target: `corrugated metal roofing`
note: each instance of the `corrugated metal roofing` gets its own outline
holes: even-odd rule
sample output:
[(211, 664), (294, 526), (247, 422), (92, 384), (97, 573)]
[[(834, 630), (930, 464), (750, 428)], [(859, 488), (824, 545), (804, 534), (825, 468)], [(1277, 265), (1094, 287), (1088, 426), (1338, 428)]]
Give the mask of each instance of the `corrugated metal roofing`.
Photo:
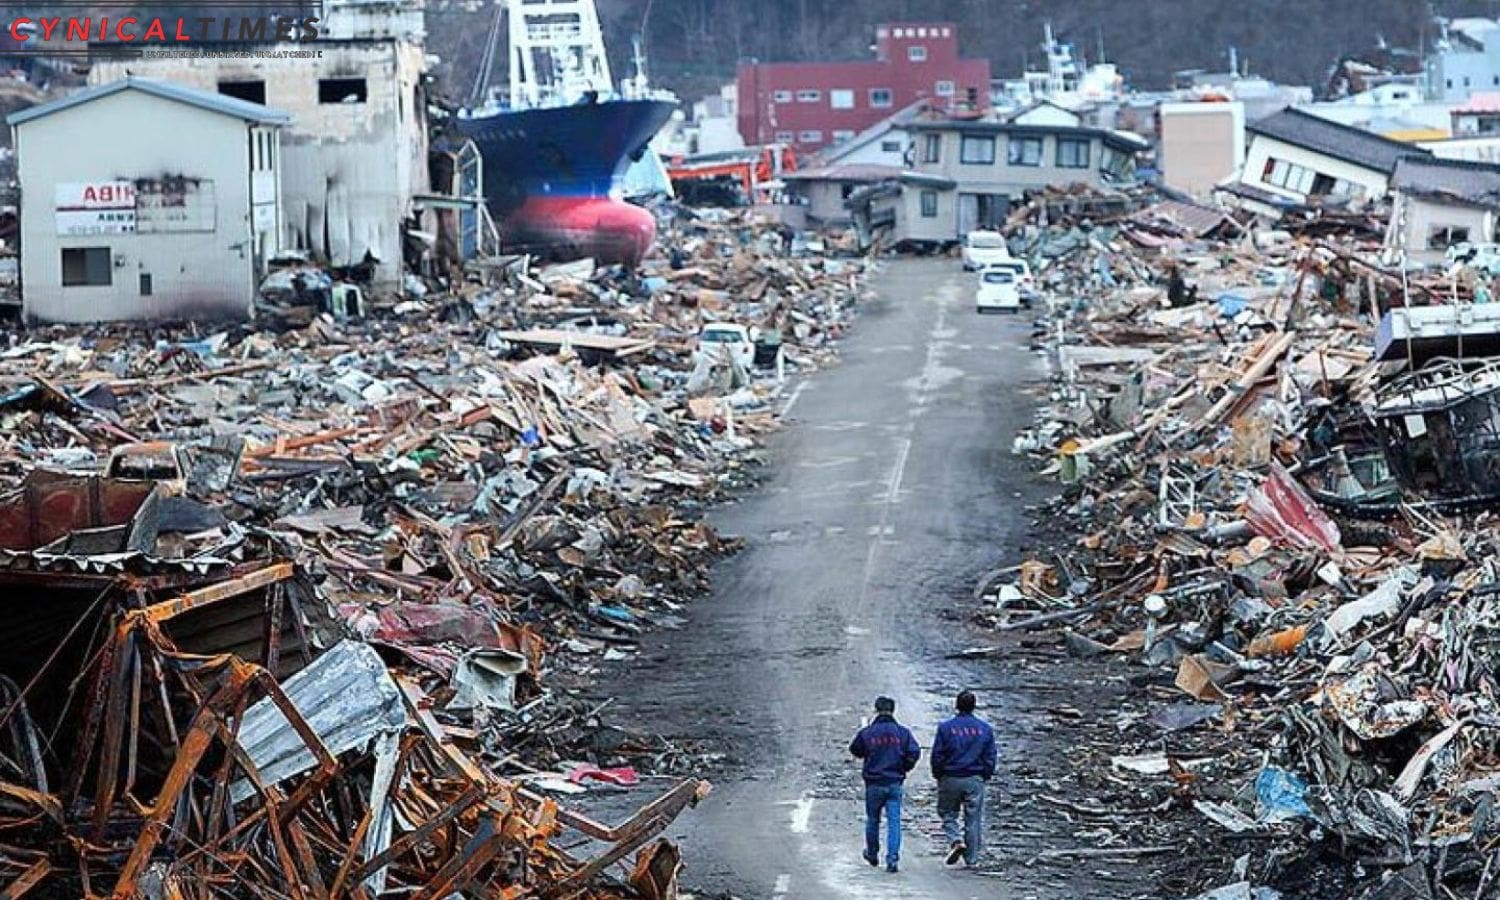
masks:
[(1352, 126), (1343, 125), (1297, 109), (1290, 107), (1246, 125), (1248, 131), (1377, 171), (1388, 173), (1393, 172), (1399, 159), (1407, 155), (1422, 156), (1430, 155), (1429, 151), (1385, 138)]
[(17, 125), (127, 90), (139, 90), (154, 96), (183, 103), (191, 106), (261, 124), (287, 124), (292, 118), (286, 112), (236, 98), (167, 81), (132, 76), (121, 80), (84, 89), (61, 99), (24, 109), (10, 115), (6, 120), (9, 125)]

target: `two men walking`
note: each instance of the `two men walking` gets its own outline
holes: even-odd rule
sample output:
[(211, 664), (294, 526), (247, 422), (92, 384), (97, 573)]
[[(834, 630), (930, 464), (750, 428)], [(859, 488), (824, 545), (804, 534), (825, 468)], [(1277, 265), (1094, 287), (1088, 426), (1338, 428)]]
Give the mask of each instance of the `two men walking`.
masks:
[[(945, 863), (952, 865), (962, 860), (969, 866), (977, 864), (981, 851), (985, 783), (995, 772), (997, 752), (991, 727), (974, 715), (977, 700), (972, 692), (962, 691), (956, 701), (957, 715), (940, 724), (932, 747), (931, 768), (938, 785), (938, 809), (950, 847)], [(887, 833), (887, 871), (898, 872), (901, 841), (900, 819), (905, 777), (920, 759), (920, 749), (910, 731), (894, 719), (895, 703), (890, 697), (876, 699), (876, 719), (857, 733), (849, 748), (854, 757), (862, 759), (865, 785), (866, 819), (864, 859), (873, 867), (879, 864), (880, 825), (884, 816)]]

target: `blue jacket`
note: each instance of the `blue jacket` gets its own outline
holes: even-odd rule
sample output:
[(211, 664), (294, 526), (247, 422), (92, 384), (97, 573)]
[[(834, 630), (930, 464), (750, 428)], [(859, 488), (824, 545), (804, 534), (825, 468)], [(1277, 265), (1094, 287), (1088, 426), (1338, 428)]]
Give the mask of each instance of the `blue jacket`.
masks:
[(866, 784), (884, 785), (901, 784), (904, 780), (907, 772), (914, 768), (921, 755), (920, 748), (910, 730), (896, 722), (893, 716), (884, 713), (876, 715), (875, 720), (858, 732), (849, 746), (850, 753), (863, 761), (863, 777)]
[(931, 765), (934, 778), (978, 776), (986, 780), (993, 776), (997, 762), (997, 750), (993, 731), (990, 725), (971, 714), (960, 714), (939, 725), (932, 748)]

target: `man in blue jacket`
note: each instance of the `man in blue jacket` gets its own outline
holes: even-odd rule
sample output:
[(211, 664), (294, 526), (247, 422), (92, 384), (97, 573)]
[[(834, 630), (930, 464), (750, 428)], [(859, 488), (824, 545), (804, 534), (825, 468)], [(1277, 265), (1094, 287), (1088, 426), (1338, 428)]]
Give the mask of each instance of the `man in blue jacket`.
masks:
[(849, 747), (850, 753), (863, 761), (863, 778), (865, 785), (866, 822), (864, 859), (872, 866), (879, 865), (879, 838), (881, 818), (884, 812), (887, 826), (887, 872), (898, 873), (901, 842), (901, 808), (905, 775), (914, 768), (920, 757), (920, 748), (910, 730), (898, 723), (894, 717), (895, 701), (888, 697), (879, 697), (875, 702), (876, 718), (856, 734)]
[[(963, 859), (970, 868), (978, 863), (982, 846), (985, 783), (993, 776), (997, 762), (997, 751), (992, 727), (974, 715), (977, 700), (972, 692), (965, 690), (956, 699), (957, 716), (940, 723), (932, 748), (931, 765), (933, 774), (938, 782), (938, 809), (945, 836), (951, 845), (945, 863), (952, 865)], [(963, 814), (963, 828), (961, 832), (958, 819), (960, 808)]]

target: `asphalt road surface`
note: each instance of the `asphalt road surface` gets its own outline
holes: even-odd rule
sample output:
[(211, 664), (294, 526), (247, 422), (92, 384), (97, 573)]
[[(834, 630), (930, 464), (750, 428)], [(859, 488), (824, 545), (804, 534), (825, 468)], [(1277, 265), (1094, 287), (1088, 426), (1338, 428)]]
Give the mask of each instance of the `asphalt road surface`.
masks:
[[(1029, 538), (1024, 506), (1040, 486), (1008, 449), (1017, 426), (1031, 419), (1031, 393), (1044, 383), (1044, 364), (1026, 349), (1031, 317), (975, 314), (972, 277), (947, 258), (888, 262), (872, 281), (880, 296), (862, 310), (839, 365), (800, 382), (788, 396), (787, 427), (773, 439), (767, 484), (712, 516), (721, 531), (746, 537), (746, 549), (715, 568), (713, 594), (693, 607), (686, 628), (649, 637), (640, 656), (605, 678), (615, 720), (725, 750), (730, 761), (708, 801), (679, 819), (668, 833), (684, 845), (687, 886), (747, 898), (948, 898), (1129, 896), (1118, 883), (1096, 894), (1062, 873), (1043, 881), (1011, 865), (1037, 836), (1011, 815), (1014, 770), (1036, 764), (1033, 754), (1067, 751), (1034, 742), (1024, 697), (1003, 688), (1007, 679), (989, 663), (945, 662), (945, 653), (978, 640), (955, 610), (969, 603), (975, 580)], [(936, 725), (962, 686), (978, 687), (982, 714), (998, 726), (1003, 762), (989, 799), (996, 809), (985, 873), (946, 869), (926, 754)], [(897, 718), (914, 729), (925, 755), (908, 783), (902, 872), (894, 876), (862, 862), (862, 788), (846, 746), (880, 693), (898, 700)]]

